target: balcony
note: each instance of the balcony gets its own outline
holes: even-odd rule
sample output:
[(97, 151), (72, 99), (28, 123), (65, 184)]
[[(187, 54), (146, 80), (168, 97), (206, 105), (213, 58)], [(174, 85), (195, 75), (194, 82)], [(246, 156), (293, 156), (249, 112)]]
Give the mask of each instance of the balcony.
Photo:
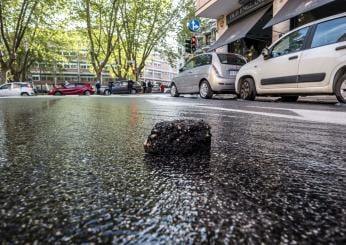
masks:
[(217, 19), (221, 16), (227, 14), (236, 9), (240, 7), (239, 0), (196, 0), (196, 11), (197, 9), (196, 15), (199, 17), (203, 17), (213, 19)]

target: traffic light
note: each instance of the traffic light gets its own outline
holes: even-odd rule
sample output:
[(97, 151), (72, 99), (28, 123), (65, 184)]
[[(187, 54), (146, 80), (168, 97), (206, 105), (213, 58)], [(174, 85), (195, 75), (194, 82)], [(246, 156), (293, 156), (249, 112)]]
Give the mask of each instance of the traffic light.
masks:
[(185, 42), (185, 52), (188, 53), (192, 53), (191, 40), (190, 39), (186, 39)]
[(196, 51), (197, 47), (197, 38), (194, 36), (192, 36), (191, 39), (191, 51), (194, 53)]
[(196, 36), (192, 36), (191, 39), (186, 39), (185, 42), (185, 52), (188, 53), (194, 53), (197, 49), (197, 40)]

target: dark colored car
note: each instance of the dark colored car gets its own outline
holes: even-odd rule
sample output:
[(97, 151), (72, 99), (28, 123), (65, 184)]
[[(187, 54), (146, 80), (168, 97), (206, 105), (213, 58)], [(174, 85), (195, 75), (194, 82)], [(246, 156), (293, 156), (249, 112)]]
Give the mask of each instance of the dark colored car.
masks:
[(91, 95), (95, 93), (95, 90), (91, 84), (92, 83), (76, 83), (74, 84), (69, 84), (59, 87), (54, 87), (47, 93), (50, 95)]
[(121, 81), (118, 81), (113, 83), (111, 91), (110, 91), (109, 87), (105, 88), (103, 93), (104, 95), (117, 94), (130, 94), (128, 93), (134, 94), (139, 93), (143, 90), (142, 89), (141, 85), (137, 82), (136, 81), (132, 81), (133, 85), (132, 86), (131, 92), (129, 89), (129, 82), (132, 80), (125, 80)]

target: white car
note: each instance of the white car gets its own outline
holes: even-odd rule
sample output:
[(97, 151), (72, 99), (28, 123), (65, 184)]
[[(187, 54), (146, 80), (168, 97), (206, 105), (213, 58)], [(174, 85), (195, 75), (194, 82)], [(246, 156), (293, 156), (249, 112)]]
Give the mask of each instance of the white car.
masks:
[(19, 96), (30, 96), (35, 95), (34, 89), (32, 88), (31, 84), (22, 82), (14, 82), (12, 83), (7, 83), (0, 86), (0, 97)]
[(218, 53), (212, 52), (214, 53), (207, 53), (196, 56), (187, 61), (184, 67), (180, 69), (180, 73), (174, 78), (170, 86), (170, 92), (172, 97), (177, 97), (181, 94), (197, 94), (199, 93), (202, 98), (207, 99), (212, 98), (213, 94), (218, 94), (235, 93), (235, 79), (237, 73), (242, 66), (246, 64), (246, 59), (240, 55), (234, 54)]
[(248, 100), (254, 100), (256, 95), (275, 96), (281, 96), (284, 101), (296, 101), (300, 95), (336, 95), (337, 99), (342, 103), (346, 103), (346, 12), (313, 22), (293, 30), (282, 37), (268, 48), (264, 49), (261, 56), (241, 68), (237, 75), (236, 82), (236, 92), (240, 98)]

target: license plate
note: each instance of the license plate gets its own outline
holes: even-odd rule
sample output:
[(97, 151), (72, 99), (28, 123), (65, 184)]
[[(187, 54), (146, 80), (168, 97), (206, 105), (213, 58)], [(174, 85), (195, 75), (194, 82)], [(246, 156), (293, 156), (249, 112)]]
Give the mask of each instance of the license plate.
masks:
[(230, 76), (234, 76), (238, 74), (237, 73), (238, 71), (231, 70), (230, 72)]

